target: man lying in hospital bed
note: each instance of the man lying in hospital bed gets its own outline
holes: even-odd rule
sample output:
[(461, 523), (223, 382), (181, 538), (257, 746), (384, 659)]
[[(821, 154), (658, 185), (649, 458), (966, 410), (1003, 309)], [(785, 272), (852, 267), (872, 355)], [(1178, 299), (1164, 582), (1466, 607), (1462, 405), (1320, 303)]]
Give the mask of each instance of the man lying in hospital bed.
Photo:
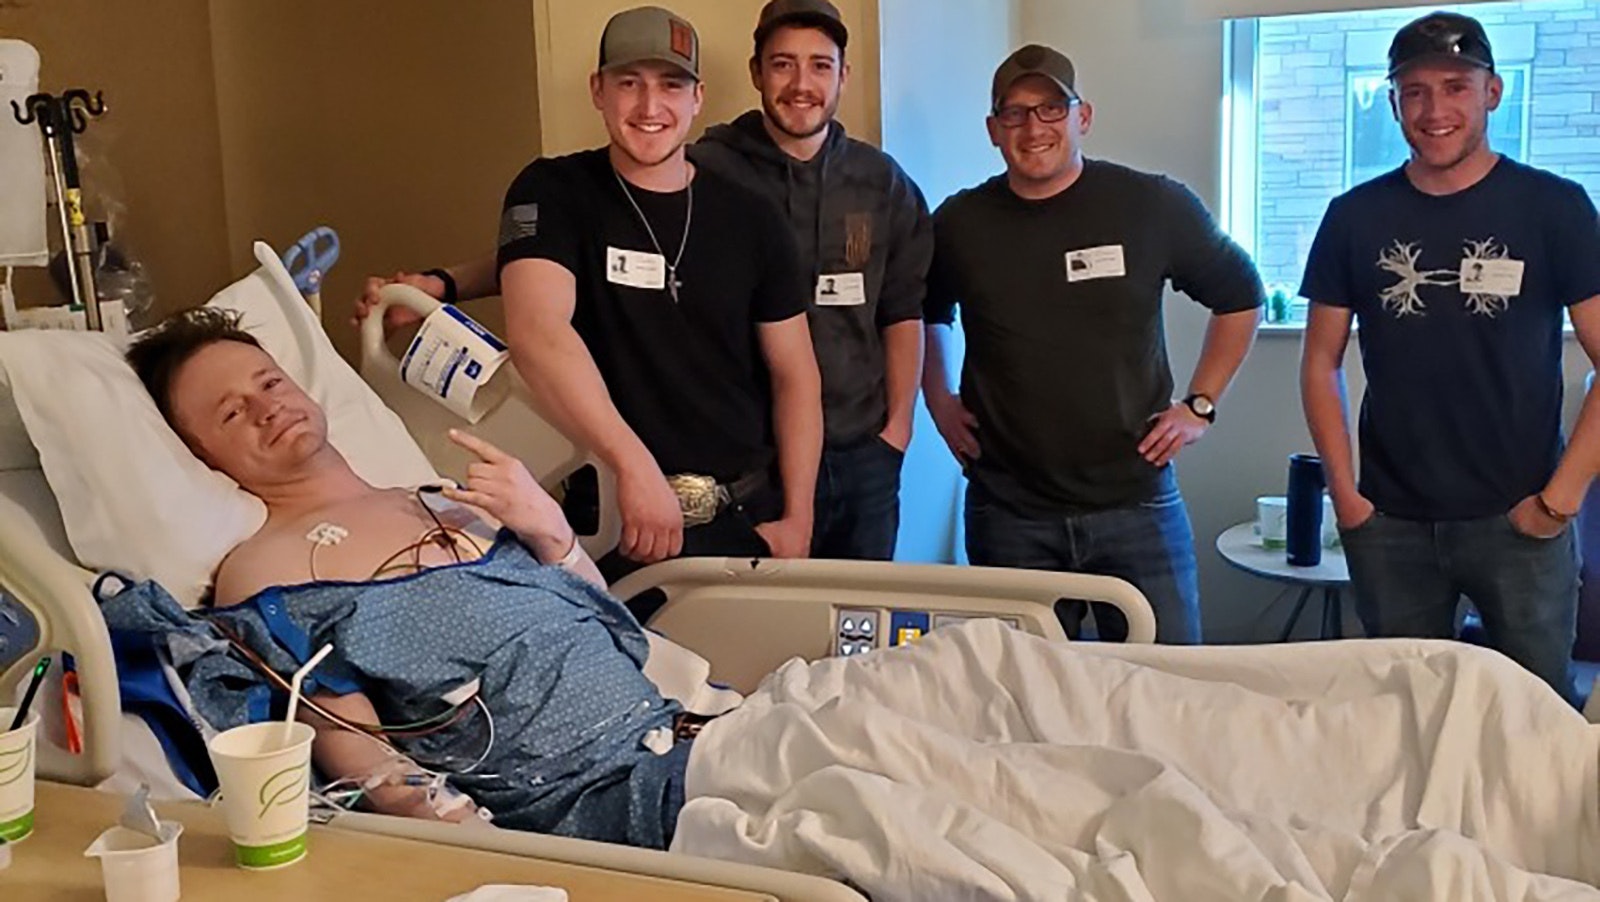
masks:
[[(452, 499), (490, 512), (507, 527), (491, 539), (484, 518), (435, 495), (370, 488), (327, 442), (321, 411), (252, 343), (228, 334), (169, 361), (170, 381), (153, 380), (158, 400), (193, 451), (267, 502), (267, 525), (223, 564), (215, 610), (196, 619), (149, 582), (121, 590), (104, 605), (112, 626), (206, 639), (215, 625), (247, 646), (253, 667), (188, 642), (188, 687), (214, 727), (244, 720), (258, 687), (276, 682), (327, 641), (335, 650), (314, 674), (316, 761), (328, 776), (371, 786), (370, 803), (385, 810), (464, 818), (470, 807), (435, 793), (434, 772), (509, 825), (847, 877), (877, 899), (1324, 899), (1595, 898), (1600, 872), (1600, 737), (1553, 693), (1496, 654), (1442, 643), (1350, 643), (1264, 649), (1170, 649), (1050, 644), (987, 620), (936, 632), (914, 647), (782, 668), (737, 710), (713, 720), (695, 740), (673, 740), (675, 708), (641, 674), (646, 639), (635, 621), (599, 587), (554, 504), (514, 461), (466, 438), (482, 459)], [(205, 333), (218, 314), (188, 314), (173, 328)]]

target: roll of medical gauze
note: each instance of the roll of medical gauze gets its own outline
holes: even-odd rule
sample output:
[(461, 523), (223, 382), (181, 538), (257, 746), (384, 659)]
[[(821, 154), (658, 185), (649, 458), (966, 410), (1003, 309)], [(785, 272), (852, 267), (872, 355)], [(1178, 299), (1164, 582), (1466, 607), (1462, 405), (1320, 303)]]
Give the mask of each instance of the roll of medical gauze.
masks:
[(495, 378), (510, 355), (505, 344), (454, 306), (446, 303), (427, 317), (400, 362), (400, 376), (403, 381), (432, 398), (471, 423), (476, 423), (506, 397), (509, 385), (504, 377)]
[(41, 267), (47, 264), (46, 201), (47, 193), (43, 135), (37, 124), (24, 125), (16, 121), (11, 108), (11, 100), (21, 107), (26, 98), (38, 91), (40, 56), (33, 46), (21, 40), (0, 39), (0, 175), (0, 267), (17, 266)]

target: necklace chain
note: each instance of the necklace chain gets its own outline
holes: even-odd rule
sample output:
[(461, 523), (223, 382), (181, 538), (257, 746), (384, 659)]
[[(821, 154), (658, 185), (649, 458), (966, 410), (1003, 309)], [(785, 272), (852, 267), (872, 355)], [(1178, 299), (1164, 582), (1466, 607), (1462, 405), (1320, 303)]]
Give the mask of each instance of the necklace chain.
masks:
[[(687, 196), (687, 204), (683, 231), (675, 258), (666, 264), (667, 286), (674, 303), (678, 303), (678, 290), (680, 286), (676, 273), (685, 251), (692, 221), (693, 205), (693, 181), (689, 176), (686, 163), (685, 189)], [(643, 224), (648, 236), (658, 255), (665, 259), (665, 253), (648, 219), (633, 196), (627, 183), (613, 166), (613, 173), (626, 198)]]

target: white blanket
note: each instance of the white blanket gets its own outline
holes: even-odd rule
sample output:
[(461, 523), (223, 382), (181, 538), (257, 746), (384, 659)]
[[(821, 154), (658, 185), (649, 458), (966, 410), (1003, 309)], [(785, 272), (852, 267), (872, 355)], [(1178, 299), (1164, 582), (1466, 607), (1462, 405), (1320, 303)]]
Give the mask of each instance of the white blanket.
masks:
[(686, 804), (672, 850), (847, 879), (879, 902), (891, 900), (1338, 900), (1597, 899), (1600, 876), (1600, 734), (1538, 681), (1492, 651), (1439, 642), (1348, 642), (1252, 648), (1178, 648), (1051, 644), (987, 621), (933, 633), (916, 647), (783, 667), (737, 710), (706, 727), (690, 759)]

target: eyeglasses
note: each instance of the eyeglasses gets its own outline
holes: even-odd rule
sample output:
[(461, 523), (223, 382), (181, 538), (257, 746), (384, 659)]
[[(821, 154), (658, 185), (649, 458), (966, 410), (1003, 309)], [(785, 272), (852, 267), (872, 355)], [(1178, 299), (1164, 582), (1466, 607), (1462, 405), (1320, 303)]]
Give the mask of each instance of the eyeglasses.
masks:
[(1065, 119), (1071, 107), (1079, 103), (1079, 98), (1072, 97), (1059, 100), (1054, 100), (1029, 106), (1016, 105), (1003, 107), (994, 113), (995, 118), (1005, 128), (1019, 128), (1025, 124), (1030, 114), (1034, 115), (1040, 123), (1055, 123)]

